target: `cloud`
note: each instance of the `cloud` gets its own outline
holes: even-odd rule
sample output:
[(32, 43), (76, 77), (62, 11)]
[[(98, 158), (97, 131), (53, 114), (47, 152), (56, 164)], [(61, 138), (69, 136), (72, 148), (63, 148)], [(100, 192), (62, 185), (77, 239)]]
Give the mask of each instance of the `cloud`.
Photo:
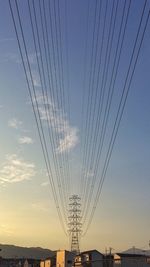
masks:
[(17, 64), (21, 64), (21, 59), (19, 55), (20, 54), (14, 53), (6, 53), (8, 54), (4, 54), (1, 58), (1, 62), (7, 63), (8, 62), (15, 62)]
[(12, 118), (12, 119), (8, 121), (8, 126), (13, 128), (17, 129), (23, 124), (22, 121), (21, 121), (16, 118)]
[(32, 80), (33, 80), (33, 85), (36, 87), (41, 87), (40, 78), (39, 74), (37, 70), (32, 69), (31, 74), (32, 72), (32, 79), (29, 71), (28, 73), (27, 71), (28, 78), (31, 85), (32, 84)]
[(32, 138), (27, 136), (22, 136), (24, 137), (20, 137), (18, 140), (19, 144), (33, 144), (33, 139)]
[(50, 125), (54, 131), (58, 134), (58, 141), (56, 149), (57, 154), (58, 153), (62, 153), (68, 151), (68, 152), (72, 149), (79, 143), (78, 130), (77, 128), (70, 125), (69, 120), (68, 120), (66, 115), (62, 114), (62, 110), (58, 109), (57, 105), (53, 103), (50, 99), (45, 97), (43, 99), (43, 95), (39, 94), (37, 98), (41, 119)]
[(90, 171), (85, 171), (85, 176), (88, 178), (94, 177), (95, 173), (94, 175), (94, 172)]
[(59, 140), (59, 146), (57, 148), (57, 152), (60, 153), (64, 152), (65, 150), (69, 150), (68, 151), (74, 148), (78, 143), (78, 139), (77, 132), (78, 132), (77, 128), (70, 128), (67, 133), (67, 131), (66, 130), (64, 137), (64, 138)]
[(8, 236), (10, 236), (14, 234), (14, 231), (6, 224), (1, 224), (0, 227), (0, 232)]
[[(20, 55), (17, 53), (6, 53), (8, 54), (4, 54), (3, 57), (1, 57), (2, 62), (12, 62), (18, 64), (22, 64), (22, 61)], [(28, 55), (29, 63), (33, 66), (35, 66), (37, 64), (36, 53), (32, 52), (34, 53), (28, 53)], [(0, 39), (0, 43), (2, 43), (8, 41), (13, 41), (13, 39), (9, 38), (11, 39)], [(37, 53), (37, 56), (40, 57), (40, 53)], [(26, 62), (27, 62), (26, 58), (25, 61)]]
[(0, 168), (0, 183), (3, 184), (20, 182), (26, 180), (30, 180), (31, 178), (31, 177), (35, 176), (36, 172), (35, 171), (35, 165), (32, 163), (27, 162), (20, 158), (15, 154), (11, 154), (13, 155), (7, 155), (5, 161)]
[(50, 184), (49, 181), (44, 181), (46, 182), (41, 183), (41, 187), (42, 185), (44, 187), (49, 185)]
[(40, 79), (40, 78), (37, 71), (33, 70), (35, 71), (32, 71), (32, 75), (33, 81), (35, 87), (40, 87), (41, 86)]
[(40, 57), (40, 53), (38, 52), (36, 56), (36, 53), (33, 52), (33, 53), (28, 54), (28, 57), (30, 64), (35, 65), (37, 62), (37, 56), (39, 58)]
[(38, 211), (47, 212), (49, 210), (48, 207), (45, 207), (47, 206), (39, 202), (35, 203), (32, 203), (31, 206), (34, 210)]

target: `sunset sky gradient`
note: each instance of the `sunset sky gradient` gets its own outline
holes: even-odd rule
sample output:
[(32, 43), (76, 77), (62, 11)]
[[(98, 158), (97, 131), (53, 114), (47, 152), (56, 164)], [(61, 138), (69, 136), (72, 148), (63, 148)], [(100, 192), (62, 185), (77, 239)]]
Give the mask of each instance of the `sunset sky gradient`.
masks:
[[(40, 246), (54, 250), (68, 248), (68, 238), (64, 235), (59, 221), (47, 175), (34, 117), (28, 94), (26, 82), (17, 43), (9, 8), (8, 1), (1, 0), (0, 5), (0, 111), (0, 120), (1, 124), (0, 131), (0, 243), (14, 244), (24, 246)], [(147, 249), (149, 240), (150, 218), (149, 208), (150, 204), (150, 91), (150, 20), (149, 22), (141, 51), (122, 120), (98, 206), (91, 227), (86, 235), (81, 241), (81, 250), (94, 249), (104, 251), (106, 247), (111, 247), (116, 251), (125, 250), (132, 246)], [(72, 193), (77, 193), (79, 180), (78, 178), (80, 165), (81, 127), (82, 84), (83, 80), (84, 56), (84, 46), (86, 35), (87, 0), (67, 0), (68, 24), (68, 38), (70, 90), (70, 101), (71, 113), (66, 115), (67, 130), (73, 134), (69, 140), (70, 147), (68, 149), (71, 156), (72, 172)], [(142, 1), (133, 0), (131, 4), (131, 14), (128, 26), (128, 33), (124, 51), (130, 50), (134, 34), (142, 7)], [(40, 84), (35, 67), (35, 53), (30, 42), (29, 33), (30, 59), (31, 64), (35, 72), (35, 86), (40, 92)], [(28, 33), (28, 14), (26, 1), (20, 1), (22, 6), (25, 31)], [(128, 54), (123, 53), (122, 76), (127, 63)], [(62, 141), (57, 148), (57, 153), (63, 153), (64, 145)], [(117, 83), (118, 89), (122, 82), (121, 76)], [(65, 0), (61, 0), (61, 6), (63, 11)], [(147, 9), (150, 8), (150, 1), (147, 1)]]

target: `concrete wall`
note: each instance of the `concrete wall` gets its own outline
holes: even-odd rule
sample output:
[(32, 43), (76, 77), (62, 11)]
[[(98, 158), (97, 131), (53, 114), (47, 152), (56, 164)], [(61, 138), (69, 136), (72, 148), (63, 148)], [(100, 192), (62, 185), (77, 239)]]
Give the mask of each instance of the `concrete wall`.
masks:
[(74, 259), (74, 254), (71, 252), (63, 250), (59, 251), (57, 251), (56, 262), (56, 267), (72, 267)]
[(144, 258), (139, 257), (135, 257), (133, 258), (121, 258), (120, 261), (114, 261), (114, 267), (150, 267), (150, 265), (148, 262), (147, 264), (147, 259), (143, 257)]
[(103, 267), (103, 255), (97, 252), (98, 251), (93, 251), (91, 256), (93, 257), (91, 257), (92, 263), (92, 267)]

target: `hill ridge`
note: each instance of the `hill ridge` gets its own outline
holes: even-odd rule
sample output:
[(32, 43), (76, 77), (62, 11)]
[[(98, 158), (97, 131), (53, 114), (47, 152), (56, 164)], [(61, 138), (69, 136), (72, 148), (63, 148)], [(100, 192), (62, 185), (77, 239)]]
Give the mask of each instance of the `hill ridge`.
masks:
[(0, 244), (0, 250), (1, 248), (0, 255), (3, 258), (28, 258), (41, 259), (53, 256), (55, 254), (54, 251), (51, 250), (46, 248), (36, 247), (24, 247), (16, 245), (4, 244)]

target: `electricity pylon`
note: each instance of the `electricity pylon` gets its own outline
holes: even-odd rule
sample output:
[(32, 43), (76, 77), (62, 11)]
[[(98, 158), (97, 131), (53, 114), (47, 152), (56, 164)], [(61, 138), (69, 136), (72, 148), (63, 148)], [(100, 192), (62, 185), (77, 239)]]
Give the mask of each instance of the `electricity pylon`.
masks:
[(81, 226), (82, 228), (81, 219), (81, 215), (80, 217), (81, 211), (81, 199), (78, 195), (74, 195), (69, 198), (70, 203), (69, 206), (69, 217), (68, 215), (69, 223), (68, 223), (70, 238), (71, 236), (71, 251), (77, 254), (81, 253), (80, 252), (79, 245), (79, 243), (81, 232)]

